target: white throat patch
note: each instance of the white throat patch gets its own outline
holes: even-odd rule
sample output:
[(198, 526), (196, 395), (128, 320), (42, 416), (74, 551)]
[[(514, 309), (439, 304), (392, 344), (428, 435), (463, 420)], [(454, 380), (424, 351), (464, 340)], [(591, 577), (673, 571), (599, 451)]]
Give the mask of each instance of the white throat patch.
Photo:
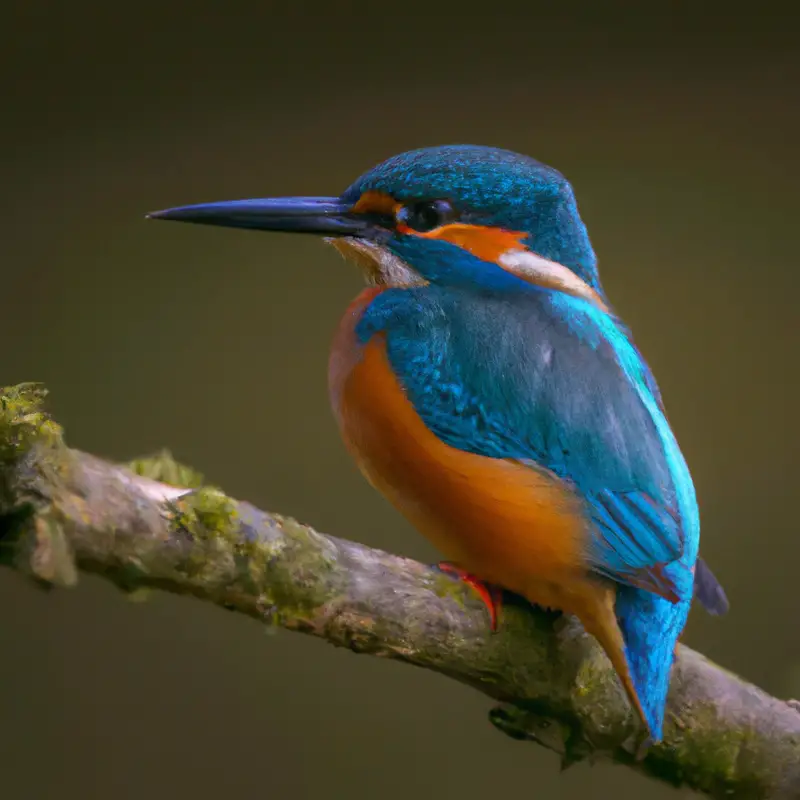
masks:
[(352, 237), (330, 237), (323, 240), (328, 244), (332, 245), (345, 259), (353, 261), (362, 271), (369, 284), (402, 287), (424, 285), (428, 283), (405, 262), (386, 248), (374, 242)]

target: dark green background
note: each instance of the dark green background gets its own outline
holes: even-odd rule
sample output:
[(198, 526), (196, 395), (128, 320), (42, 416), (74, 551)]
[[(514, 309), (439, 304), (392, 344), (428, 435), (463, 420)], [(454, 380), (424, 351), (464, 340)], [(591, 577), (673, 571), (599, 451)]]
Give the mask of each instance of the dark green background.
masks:
[[(70, 3), (17, 2), (2, 11), (0, 384), (41, 379), (52, 389), (52, 409), (76, 446), (117, 460), (166, 446), (233, 494), (363, 542), (430, 561), (436, 555), (361, 478), (340, 445), (327, 405), (326, 360), (330, 332), (361, 283), (355, 270), (316, 240), (144, 222), (144, 212), (174, 204), (270, 194), (335, 194), (376, 161), (410, 147), (451, 142), (485, 143), (521, 150), (558, 167), (572, 180), (600, 257), (605, 285), (658, 375), (673, 424), (696, 479), (704, 522), (703, 551), (726, 586), (733, 608), (725, 620), (694, 613), (685, 639), (731, 669), (784, 696), (800, 692), (797, 581), (797, 195), (800, 122), (795, 23), (758, 6), (744, 19), (704, 6), (704, 19), (619, 11), (554, 11), (548, 3), (475, 9), (413, 4), (108, 3), (103, 11), (78, 0)], [(580, 797), (671, 798), (677, 794), (612, 766), (578, 767), (561, 776), (553, 754), (503, 738), (486, 723), (487, 699), (434, 674), (350, 654), (297, 635), (267, 636), (259, 625), (193, 601), (161, 596), (137, 606), (99, 581), (86, 579), (78, 591), (43, 595), (8, 572), (0, 575), (0, 788), (3, 798), (234, 798)]]

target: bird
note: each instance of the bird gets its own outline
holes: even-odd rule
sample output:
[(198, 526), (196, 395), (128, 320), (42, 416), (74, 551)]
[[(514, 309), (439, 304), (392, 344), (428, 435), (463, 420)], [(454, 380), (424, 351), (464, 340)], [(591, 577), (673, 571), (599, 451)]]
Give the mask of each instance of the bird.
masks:
[(531, 157), (505, 149), (475, 145), (445, 145), (406, 151), (368, 170), (338, 196), (261, 198), (192, 204), (150, 213), (149, 218), (247, 229), (317, 234), (360, 268), (367, 284), (346, 310), (331, 346), (328, 373), (330, 401), (344, 442), (364, 475), (446, 558), (441, 567), (472, 584), (487, 604), (494, 631), (503, 590), (537, 605), (576, 617), (607, 654), (648, 742), (662, 741), (666, 700), (674, 654), (694, 597), (712, 614), (726, 613), (729, 604), (719, 581), (699, 555), (700, 522), (695, 486), (670, 424), (656, 379), (601, 285), (597, 260), (571, 184), (561, 172)]

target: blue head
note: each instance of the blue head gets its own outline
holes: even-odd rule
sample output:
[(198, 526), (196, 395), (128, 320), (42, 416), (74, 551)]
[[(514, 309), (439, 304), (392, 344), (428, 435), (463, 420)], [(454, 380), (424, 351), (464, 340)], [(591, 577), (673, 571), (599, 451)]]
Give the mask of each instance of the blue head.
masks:
[(500, 284), (511, 273), (530, 282), (551, 286), (600, 301), (602, 294), (593, 250), (570, 184), (559, 172), (529, 157), (496, 148), (467, 145), (451, 145), (410, 151), (393, 157), (359, 177), (340, 197), (308, 197), (241, 200), (182, 207), (152, 214), (156, 218), (247, 228), (324, 234), (339, 250), (358, 261), (371, 281), (393, 285), (474, 281)]

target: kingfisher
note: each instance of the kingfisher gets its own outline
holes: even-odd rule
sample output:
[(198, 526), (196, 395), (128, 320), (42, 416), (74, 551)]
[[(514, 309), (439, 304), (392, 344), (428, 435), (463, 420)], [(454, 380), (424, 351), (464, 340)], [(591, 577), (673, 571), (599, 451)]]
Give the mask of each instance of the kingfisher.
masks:
[(714, 615), (726, 612), (728, 604), (722, 587), (699, 555), (700, 519), (693, 480), (669, 423), (657, 382), (601, 286), (596, 257), (570, 183), (560, 172), (526, 155), (486, 146), (452, 145), (413, 150), (392, 157), (365, 173), (339, 196), (262, 198), (196, 204), (155, 212), (149, 218), (260, 230), (319, 234), (361, 269), (368, 285), (347, 309), (335, 335), (329, 359), (329, 394), (343, 440), (366, 478), (449, 560), (442, 565), (474, 586), (488, 605), (494, 630), (502, 590), (514, 593), (534, 604), (576, 616), (605, 651), (650, 742), (661, 741), (671, 664), (694, 597)]

